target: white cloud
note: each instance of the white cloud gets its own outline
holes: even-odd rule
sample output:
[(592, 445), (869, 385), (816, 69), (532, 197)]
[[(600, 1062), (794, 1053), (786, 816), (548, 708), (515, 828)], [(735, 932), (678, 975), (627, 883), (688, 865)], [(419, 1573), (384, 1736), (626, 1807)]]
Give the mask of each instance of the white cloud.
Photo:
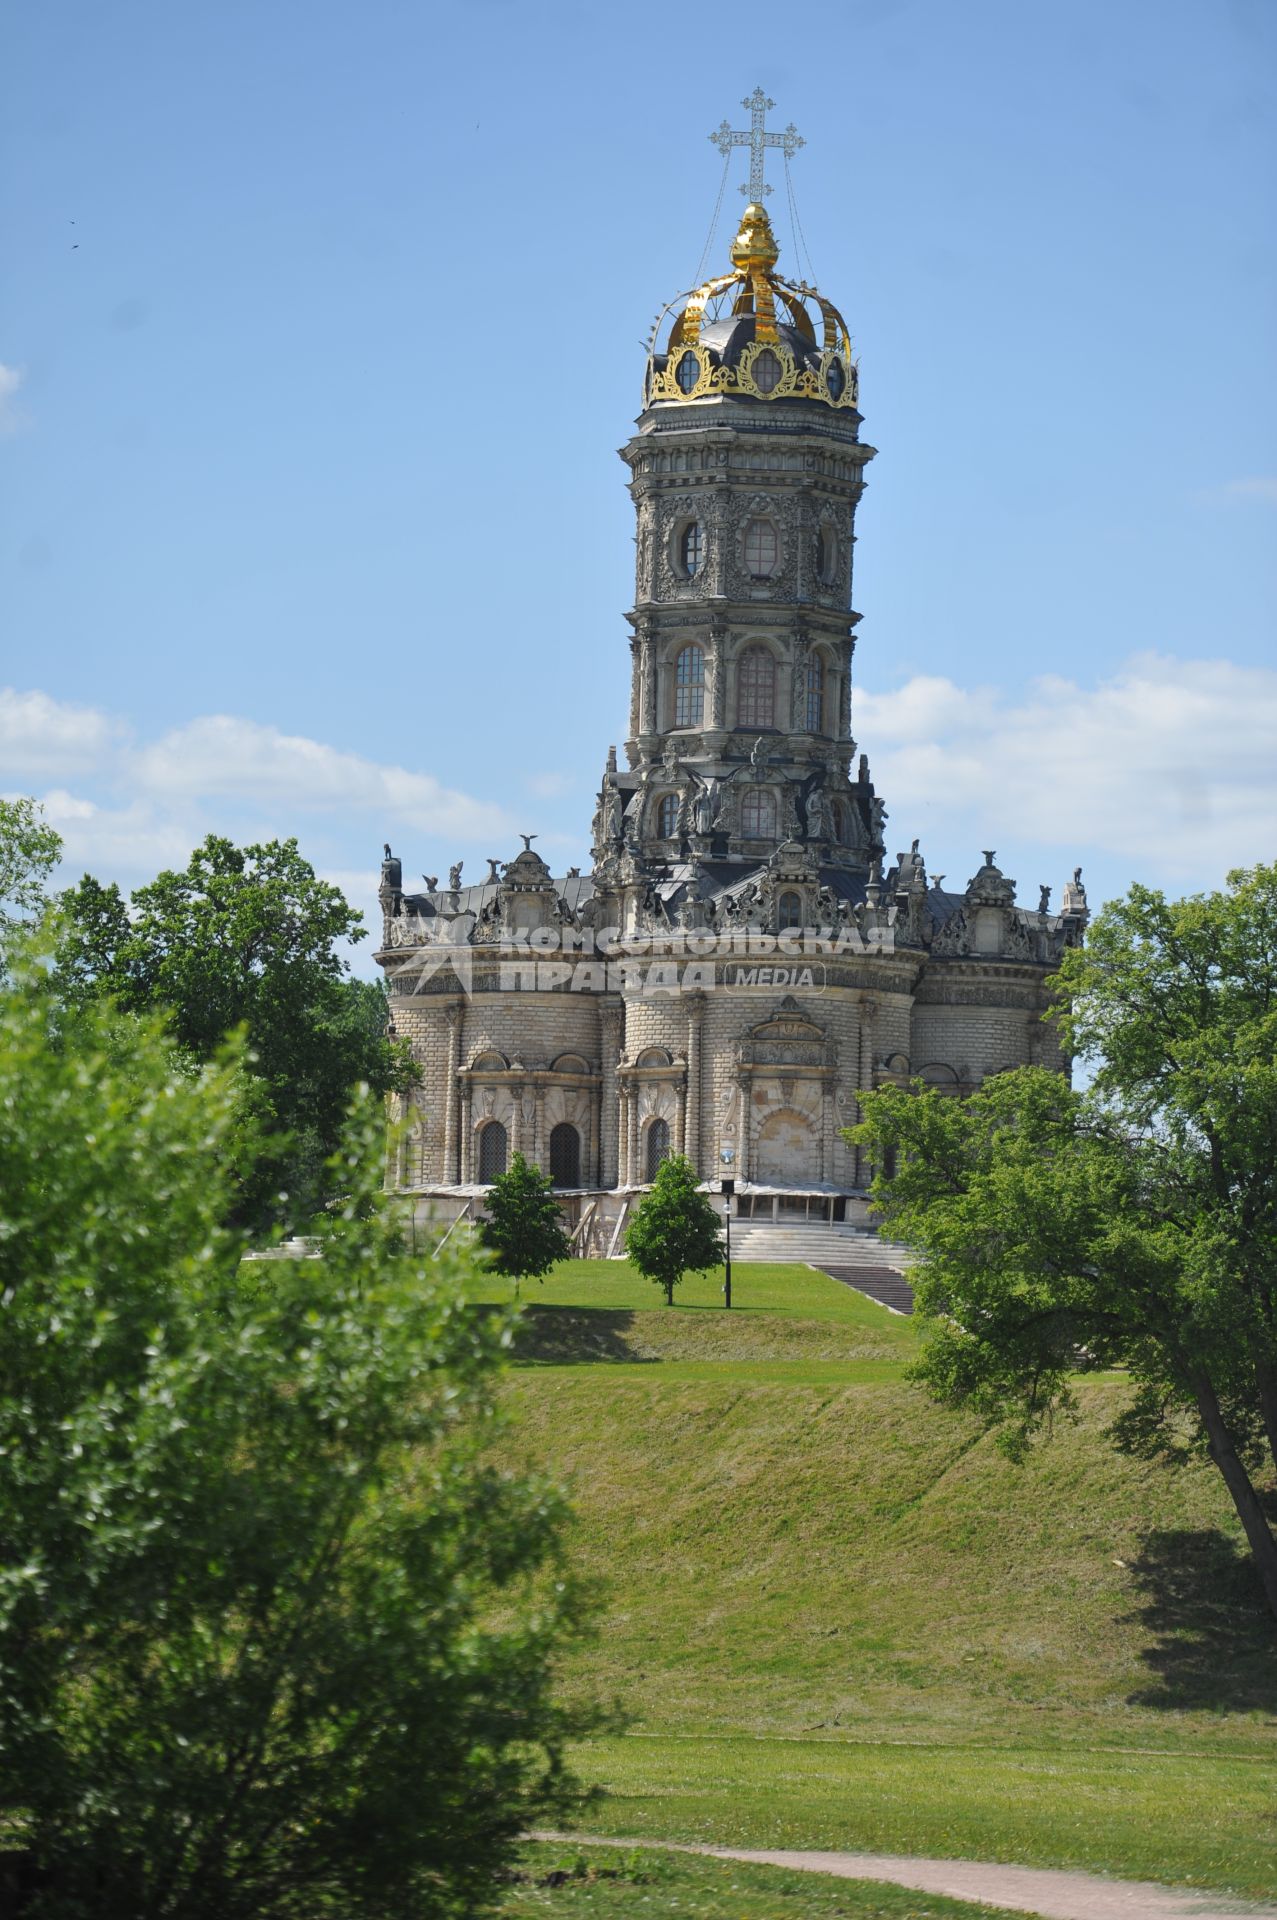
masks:
[(1277, 505), (1277, 477), (1267, 476), (1245, 477), (1227, 483), (1222, 490), (1227, 496), (1255, 498)]
[(855, 725), (871, 752), (875, 782), (888, 801), (895, 827), (893, 847), (911, 820), (943, 819), (946, 841), (994, 845), (998, 833), (1056, 848), (1101, 850), (1154, 863), (1170, 877), (1271, 858), (1277, 846), (1277, 780), (1274, 776), (1274, 742), (1277, 738), (1277, 672), (1220, 661), (1186, 661), (1150, 654), (1136, 655), (1110, 678), (1089, 689), (1059, 675), (1038, 678), (1024, 695), (961, 688), (945, 678), (918, 676), (894, 692), (858, 694)]
[(285, 734), (273, 727), (230, 716), (208, 716), (173, 731), (133, 756), (133, 775), (144, 788), (158, 794), (214, 797), (233, 796), (279, 812), (281, 806), (309, 811), (358, 808), (392, 824), (469, 839), (512, 832), (508, 814), (498, 806), (443, 786), (434, 776), (374, 762), (305, 737)]
[(11, 688), (0, 688), (0, 777), (11, 783), (14, 778), (64, 777), (105, 769), (117, 756), (127, 737), (122, 725), (96, 710), (58, 702), (38, 690), (24, 693)]
[(0, 362), (0, 432), (12, 431), (18, 424), (18, 412), (10, 404), (22, 383), (24, 376), (23, 370)]

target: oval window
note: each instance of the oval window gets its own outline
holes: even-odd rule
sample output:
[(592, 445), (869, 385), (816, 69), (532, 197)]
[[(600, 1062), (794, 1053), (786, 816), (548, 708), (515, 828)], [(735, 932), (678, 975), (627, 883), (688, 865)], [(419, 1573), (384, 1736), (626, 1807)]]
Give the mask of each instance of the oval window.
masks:
[(846, 378), (840, 361), (836, 359), (829, 364), (827, 376), (827, 386), (831, 399), (837, 401), (841, 399), (846, 387)]
[(693, 577), (700, 571), (704, 554), (704, 537), (699, 522), (692, 522), (682, 532), (680, 547), (680, 557), (683, 570), (688, 577)]
[(677, 384), (685, 394), (691, 394), (700, 379), (700, 365), (697, 355), (688, 349), (679, 360), (676, 371)]
[(753, 381), (759, 391), (764, 394), (769, 394), (774, 391), (780, 380), (782, 371), (779, 359), (770, 348), (765, 348), (754, 360), (752, 370)]

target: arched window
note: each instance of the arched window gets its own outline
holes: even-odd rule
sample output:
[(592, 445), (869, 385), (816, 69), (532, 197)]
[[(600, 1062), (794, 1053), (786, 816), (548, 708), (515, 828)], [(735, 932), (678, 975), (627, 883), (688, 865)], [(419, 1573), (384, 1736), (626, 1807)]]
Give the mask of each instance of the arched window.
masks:
[(827, 374), (827, 388), (832, 399), (836, 402), (841, 399), (846, 386), (846, 378), (840, 361), (835, 359), (830, 362)]
[(744, 728), (772, 728), (775, 723), (775, 659), (765, 647), (754, 646), (746, 649), (741, 657), (738, 669), (737, 725)]
[(700, 377), (700, 365), (697, 355), (690, 350), (686, 350), (681, 357), (676, 367), (676, 378), (679, 386), (684, 393), (690, 393), (695, 387)]
[(782, 930), (802, 926), (802, 901), (799, 893), (787, 891), (781, 894), (778, 904), (778, 927)]
[(689, 578), (694, 577), (699, 571), (703, 563), (704, 553), (704, 537), (700, 522), (693, 521), (681, 533), (679, 555), (682, 569)]
[(479, 1137), (479, 1184), (488, 1184), (507, 1171), (508, 1141), (506, 1127), (498, 1121), (489, 1121), (482, 1127)]
[(755, 517), (748, 522), (745, 531), (743, 549), (746, 570), (756, 579), (766, 579), (775, 571), (779, 555), (779, 548), (776, 528), (771, 521)]
[(580, 1136), (576, 1127), (570, 1123), (558, 1123), (551, 1131), (549, 1142), (550, 1173), (553, 1186), (573, 1188), (580, 1186)]
[(688, 645), (678, 654), (675, 669), (674, 724), (677, 728), (698, 726), (702, 723), (704, 707), (704, 653), (699, 645)]
[(776, 388), (781, 378), (782, 370), (778, 356), (766, 347), (754, 360), (752, 368), (752, 377), (760, 393), (769, 394)]
[(755, 788), (747, 791), (742, 802), (741, 817), (743, 835), (748, 838), (760, 837), (767, 838), (774, 837), (776, 828), (776, 812), (774, 796), (768, 792)]
[(808, 658), (806, 673), (806, 728), (809, 732), (818, 733), (823, 731), (824, 717), (824, 663), (819, 653), (813, 651)]
[(676, 837), (678, 824), (679, 799), (676, 794), (670, 793), (661, 797), (658, 806), (658, 838), (669, 839)]
[(668, 1121), (658, 1117), (652, 1120), (648, 1127), (645, 1140), (645, 1178), (648, 1183), (655, 1181), (660, 1165), (670, 1156), (670, 1131)]

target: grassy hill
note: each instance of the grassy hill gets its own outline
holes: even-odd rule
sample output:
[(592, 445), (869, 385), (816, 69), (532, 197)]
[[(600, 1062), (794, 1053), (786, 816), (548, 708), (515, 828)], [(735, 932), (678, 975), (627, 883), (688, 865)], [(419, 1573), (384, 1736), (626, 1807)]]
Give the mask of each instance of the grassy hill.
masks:
[(687, 1283), (674, 1310), (625, 1265), (576, 1262), (533, 1289), (509, 1391), (516, 1420), (506, 1446), (552, 1464), (574, 1487), (577, 1561), (611, 1593), (597, 1642), (577, 1658), (567, 1683), (619, 1699), (633, 1718), (628, 1736), (592, 1744), (581, 1764), (614, 1791), (594, 1820), (598, 1831), (743, 1844), (865, 1846), (1076, 1866), (1277, 1893), (1277, 1643), (1222, 1488), (1207, 1464), (1177, 1473), (1115, 1456), (1102, 1434), (1124, 1393), (1116, 1377), (1082, 1383), (1082, 1414), (1020, 1469), (1008, 1464), (973, 1419), (938, 1408), (904, 1378), (915, 1328), (836, 1282), (801, 1268), (740, 1267), (730, 1316), (712, 1278)]

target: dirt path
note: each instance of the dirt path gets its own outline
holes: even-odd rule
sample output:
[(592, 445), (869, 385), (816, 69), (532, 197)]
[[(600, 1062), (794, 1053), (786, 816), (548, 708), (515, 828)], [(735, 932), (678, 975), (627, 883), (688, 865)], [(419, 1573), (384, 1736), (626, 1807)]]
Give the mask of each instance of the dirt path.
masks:
[(880, 1880), (917, 1890), (1041, 1915), (1046, 1920), (1239, 1920), (1277, 1920), (1277, 1909), (1209, 1892), (1165, 1887), (1154, 1883), (1114, 1879), (1089, 1873), (985, 1863), (850, 1852), (740, 1849), (638, 1839), (616, 1839), (584, 1834), (535, 1833), (535, 1839), (630, 1848), (661, 1848), (853, 1879)]

